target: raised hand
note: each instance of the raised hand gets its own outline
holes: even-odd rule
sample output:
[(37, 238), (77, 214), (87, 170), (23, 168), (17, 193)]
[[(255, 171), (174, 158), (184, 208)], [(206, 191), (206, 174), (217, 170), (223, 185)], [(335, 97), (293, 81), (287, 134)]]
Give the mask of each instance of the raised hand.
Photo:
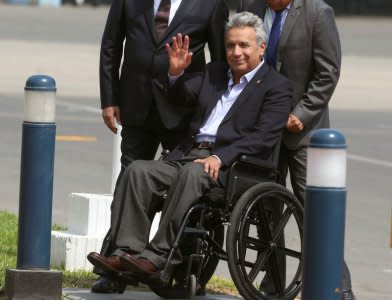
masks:
[(176, 76), (181, 75), (184, 70), (190, 65), (193, 53), (189, 51), (189, 36), (185, 35), (184, 39), (181, 33), (179, 33), (173, 37), (172, 42), (172, 47), (167, 42), (166, 49), (168, 54), (170, 66), (169, 69), (169, 75)]

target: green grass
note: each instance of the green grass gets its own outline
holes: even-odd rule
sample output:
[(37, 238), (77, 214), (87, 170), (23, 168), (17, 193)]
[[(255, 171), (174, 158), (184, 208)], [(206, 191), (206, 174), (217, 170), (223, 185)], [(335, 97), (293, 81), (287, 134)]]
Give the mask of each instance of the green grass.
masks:
[[(17, 239), (17, 232), (18, 224), (17, 217), (14, 215), (4, 211), (0, 211), (0, 300), (5, 299), (3, 298), (5, 286), (5, 273), (7, 269), (16, 267)], [(97, 278), (97, 276), (91, 272), (79, 271), (75, 272), (65, 271), (63, 266), (52, 267), (63, 272), (63, 287), (76, 288), (90, 288), (92, 284)], [(237, 291), (232, 281), (222, 279), (214, 275), (207, 286), (208, 293), (213, 293), (238, 295)], [(63, 231), (67, 229), (65, 227), (54, 224), (52, 227), (53, 230), (58, 230)], [(129, 287), (133, 290), (148, 290), (146, 286), (141, 285), (140, 288)]]
[(17, 238), (17, 227), (18, 225), (16, 216), (12, 214), (2, 211), (0, 211), (0, 292), (4, 292), (5, 278), (5, 270), (8, 268), (15, 268), (16, 264)]
[(57, 224), (53, 224), (52, 226), (52, 230), (57, 231), (67, 231), (68, 229), (67, 227)]

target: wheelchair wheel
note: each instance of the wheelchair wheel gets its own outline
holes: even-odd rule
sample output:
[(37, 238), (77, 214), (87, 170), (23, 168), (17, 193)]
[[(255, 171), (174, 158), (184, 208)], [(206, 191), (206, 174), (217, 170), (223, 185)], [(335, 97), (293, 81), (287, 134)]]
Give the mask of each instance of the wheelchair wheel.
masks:
[(247, 190), (236, 203), (231, 216), (227, 234), (227, 249), (229, 269), (233, 280), (240, 294), (247, 300), (264, 300), (268, 299), (291, 300), (298, 294), (302, 286), (302, 263), (303, 207), (293, 194), (281, 185), (274, 183), (260, 183)]
[[(169, 285), (164, 287), (160, 286), (158, 287), (150, 286), (151, 290), (158, 295), (163, 298), (173, 299), (174, 298), (187, 298), (188, 292), (187, 284), (185, 281), (187, 266), (187, 262), (184, 262), (179, 265), (174, 267), (171, 283)], [(206, 248), (205, 255), (199, 280), (196, 285), (196, 295), (205, 295), (205, 286), (214, 273), (219, 261), (218, 257), (212, 255), (213, 245), (208, 244)], [(223, 223), (209, 230), (208, 234), (218, 245), (222, 246), (224, 239), (224, 228)], [(191, 243), (189, 249), (182, 249), (183, 255), (185, 256), (193, 250)]]

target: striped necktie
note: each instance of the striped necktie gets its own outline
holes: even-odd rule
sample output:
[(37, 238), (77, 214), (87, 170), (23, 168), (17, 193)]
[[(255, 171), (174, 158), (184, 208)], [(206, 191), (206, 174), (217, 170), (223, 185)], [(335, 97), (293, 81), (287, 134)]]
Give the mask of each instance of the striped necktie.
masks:
[(170, 14), (171, 0), (161, 0), (158, 10), (155, 17), (155, 33), (156, 41), (158, 42), (162, 40), (165, 34), (168, 27), (169, 16)]

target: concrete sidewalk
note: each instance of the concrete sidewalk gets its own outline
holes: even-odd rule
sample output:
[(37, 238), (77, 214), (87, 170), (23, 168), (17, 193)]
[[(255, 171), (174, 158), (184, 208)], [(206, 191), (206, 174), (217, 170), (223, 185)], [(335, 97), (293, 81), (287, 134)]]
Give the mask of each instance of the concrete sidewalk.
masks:
[[(63, 295), (65, 299), (74, 300), (117, 300), (121, 299), (134, 300), (158, 300), (163, 299), (152, 292), (132, 291), (127, 291), (122, 294), (97, 294), (91, 293), (89, 289), (74, 289), (68, 288), (63, 290)], [(197, 296), (193, 299), (198, 300), (238, 300), (244, 298), (230, 296), (226, 295), (214, 295), (208, 294), (205, 296)]]

